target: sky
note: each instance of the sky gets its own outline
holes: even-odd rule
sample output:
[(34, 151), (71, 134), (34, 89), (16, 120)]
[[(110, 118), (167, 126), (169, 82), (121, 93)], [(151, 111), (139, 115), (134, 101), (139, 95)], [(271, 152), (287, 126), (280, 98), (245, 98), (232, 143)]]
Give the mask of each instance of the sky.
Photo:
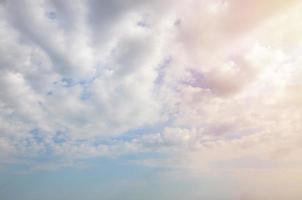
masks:
[(302, 2), (298, 0), (91, 0), (0, 0), (0, 200), (185, 200), (302, 200), (302, 83), (301, 79), (302, 67)]

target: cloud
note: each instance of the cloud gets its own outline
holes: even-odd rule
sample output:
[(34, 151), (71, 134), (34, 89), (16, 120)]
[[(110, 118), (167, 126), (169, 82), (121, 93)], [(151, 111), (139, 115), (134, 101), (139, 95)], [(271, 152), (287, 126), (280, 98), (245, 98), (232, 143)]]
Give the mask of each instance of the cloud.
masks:
[[(75, 2), (59, 1), (41, 1), (37, 2), (29, 1), (18, 3), (14, 1), (9, 1), (1, 4), (1, 39), (1, 75), (1, 132), (3, 137), (12, 139), (17, 147), (23, 146), (23, 141), (32, 136), (32, 130), (38, 130), (43, 139), (40, 145), (50, 148), (55, 148), (55, 142), (51, 140), (59, 133), (63, 132), (70, 141), (81, 139), (96, 138), (109, 138), (143, 126), (161, 121), (164, 115), (161, 111), (160, 99), (156, 97), (156, 88), (157, 68), (166, 56), (161, 50), (162, 42), (158, 35), (163, 33), (165, 24), (161, 22), (151, 22), (154, 15), (153, 2), (149, 5), (134, 1), (125, 2), (113, 1), (79, 1)], [(138, 23), (145, 20), (146, 15), (149, 19), (152, 28), (140, 27)], [(35, 149), (33, 142), (29, 148)], [(109, 12), (99, 12), (99, 9)]]
[(183, 168), (190, 171), (231, 171), (235, 174), (242, 169), (260, 171), (270, 169), (282, 170), (302, 167), (299, 158), (301, 151), (301, 83), (299, 75), (301, 71), (301, 45), (300, 28), (297, 24), (301, 19), (300, 6), (295, 0), (288, 3), (281, 1), (271, 2), (247, 1), (248, 6), (237, 0), (223, 1), (151, 1), (145, 2), (132, 0), (122, 1), (115, 0), (111, 1), (29, 1), (4, 1), (0, 7), (0, 158), (11, 158), (7, 163), (28, 160), (32, 161), (33, 169), (41, 170), (49, 168), (37, 161), (41, 157), (50, 159), (50, 169), (71, 166), (79, 161), (94, 157), (150, 153), (164, 155), (161, 159), (141, 159), (138, 163), (154, 166), (165, 166), (171, 168)]

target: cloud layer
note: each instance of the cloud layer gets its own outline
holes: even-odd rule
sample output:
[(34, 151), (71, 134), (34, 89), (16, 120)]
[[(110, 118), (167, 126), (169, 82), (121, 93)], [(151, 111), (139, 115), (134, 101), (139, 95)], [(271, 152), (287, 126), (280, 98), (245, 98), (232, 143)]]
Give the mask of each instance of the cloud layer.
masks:
[[(149, 152), (164, 155), (166, 159), (141, 159), (140, 163), (153, 166), (183, 167), (190, 170), (232, 170), (237, 174), (238, 169), (263, 170), (301, 169), (301, 164), (302, 98), (302, 84), (300, 79), (302, 59), (300, 54), (302, 41), (300, 23), (302, 16), (300, 12), (301, 6), (298, 1), (259, 1), (219, 0), (160, 1), (110, 0), (62, 1), (58, 0), (18, 1), (1, 1), (0, 9), (0, 156), (2, 165), (48, 157), (55, 162), (68, 159), (67, 166), (74, 161), (94, 157), (144, 153)], [(44, 168), (35, 161), (36, 168)]]

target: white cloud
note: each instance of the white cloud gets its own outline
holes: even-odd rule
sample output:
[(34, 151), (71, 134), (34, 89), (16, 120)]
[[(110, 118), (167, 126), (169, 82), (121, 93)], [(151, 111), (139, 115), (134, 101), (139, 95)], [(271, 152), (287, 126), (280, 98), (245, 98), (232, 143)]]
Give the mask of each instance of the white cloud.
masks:
[[(58, 166), (71, 166), (78, 160), (99, 156), (112, 156), (145, 152), (162, 153), (167, 159), (158, 160), (153, 159), (140, 162), (149, 165), (163, 165), (171, 167), (181, 167), (193, 170), (225, 169), (258, 168), (254, 163), (259, 162), (278, 168), (288, 168), (301, 165), (299, 159), (301, 136), (301, 83), (299, 75), (301, 71), (301, 41), (299, 23), (301, 16), (299, 9), (278, 1), (277, 6), (270, 6), (265, 2), (249, 1), (252, 11), (241, 18), (237, 15), (243, 4), (236, 0), (211, 2), (207, 1), (147, 1), (41, 1), (24, 2), (6, 1), (1, 4), (0, 21), (0, 158), (23, 158), (34, 159), (40, 156), (51, 156), (58, 159)], [(167, 125), (160, 130), (149, 133), (148, 126), (160, 126), (164, 121)], [(141, 133), (125, 139), (122, 134), (141, 129)], [(36, 165), (36, 169), (46, 169), (46, 165)], [(62, 158), (71, 162), (62, 163)], [(215, 13), (207, 12), (208, 7)], [(282, 11), (283, 7), (292, 9)], [(51, 164), (51, 169), (57, 169)]]
[[(92, 145), (94, 139), (107, 139), (131, 130), (154, 124), (163, 120), (166, 116), (162, 109), (160, 98), (156, 93), (156, 80), (158, 75), (157, 68), (169, 54), (163, 51), (164, 40), (162, 36), (166, 34), (167, 24), (174, 24), (169, 18), (159, 19), (154, 8), (159, 8), (156, 1), (148, 3), (132, 1), (125, 2), (115, 1), (28, 1), (23, 2), (5, 1), (1, 6), (1, 66), (1, 135), (7, 141), (22, 155), (35, 155), (50, 151), (54, 153), (69, 154), (77, 158), (74, 154), (93, 155), (102, 155), (101, 148)], [(59, 134), (64, 135), (64, 144), (57, 144), (54, 138)], [(77, 140), (86, 141), (78, 144)], [(99, 12), (101, 8), (105, 12)]]

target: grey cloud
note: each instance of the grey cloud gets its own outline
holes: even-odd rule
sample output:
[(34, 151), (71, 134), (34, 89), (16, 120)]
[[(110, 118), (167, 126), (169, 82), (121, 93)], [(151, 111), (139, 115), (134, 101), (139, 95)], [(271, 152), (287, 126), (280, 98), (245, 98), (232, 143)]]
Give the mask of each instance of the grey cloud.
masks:
[[(155, 82), (157, 74), (157, 66), (164, 56), (160, 50), (161, 44), (157, 37), (158, 29), (141, 30), (137, 25), (137, 21), (140, 17), (133, 19), (127, 14), (141, 15), (135, 9), (139, 7), (149, 10), (155, 2), (146, 3), (139, 1), (31, 1), (10, 1), (1, 6), (1, 45), (0, 49), (1, 77), (0, 82), (1, 136), (13, 146), (19, 154), (37, 155), (41, 151), (56, 152), (57, 147), (64, 144), (58, 144), (52, 139), (59, 132), (66, 134), (66, 138), (64, 151), (84, 151), (83, 155), (92, 154), (96, 156), (101, 148), (96, 149), (88, 142), (93, 138), (110, 138), (136, 128), (155, 123), (162, 120), (160, 99), (154, 93)], [(41, 135), (41, 143), (31, 139), (31, 130), (37, 130)], [(72, 142), (79, 139), (87, 141), (87, 146), (78, 146)], [(119, 27), (121, 32), (112, 31), (116, 27), (124, 23), (131, 27)], [(100, 39), (106, 35), (106, 42)], [(163, 31), (165, 26), (158, 24)]]

